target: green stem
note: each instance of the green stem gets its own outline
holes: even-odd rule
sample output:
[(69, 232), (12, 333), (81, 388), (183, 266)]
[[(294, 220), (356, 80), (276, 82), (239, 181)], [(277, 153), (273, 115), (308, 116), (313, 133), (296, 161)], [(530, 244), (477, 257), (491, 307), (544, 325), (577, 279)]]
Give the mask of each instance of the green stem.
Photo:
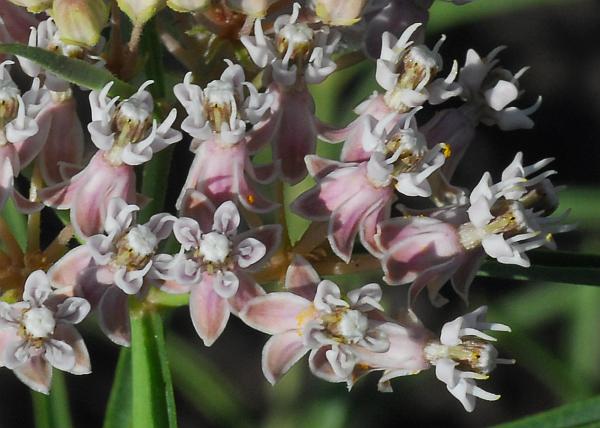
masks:
[(131, 350), (128, 348), (122, 348), (120, 352), (115, 372), (114, 380), (104, 418), (103, 428), (123, 428), (131, 426), (132, 416), (132, 390), (131, 367)]
[(71, 420), (68, 395), (65, 381), (63, 373), (55, 369), (53, 373), (52, 389), (49, 395), (45, 395), (37, 392), (32, 392), (32, 397), (35, 425), (36, 428), (72, 428), (73, 425)]

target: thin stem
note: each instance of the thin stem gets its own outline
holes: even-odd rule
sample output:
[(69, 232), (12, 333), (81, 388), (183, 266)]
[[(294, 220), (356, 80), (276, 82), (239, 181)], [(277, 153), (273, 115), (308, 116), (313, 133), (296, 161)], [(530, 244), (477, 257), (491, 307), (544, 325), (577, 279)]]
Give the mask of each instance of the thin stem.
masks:
[(107, 64), (107, 68), (112, 71), (115, 72), (120, 70), (122, 66), (122, 56), (123, 48), (121, 26), (121, 13), (116, 0), (112, 0), (111, 5), (111, 18), (110, 22), (111, 28), (110, 32), (108, 57)]
[[(37, 211), (29, 214), (27, 224), (27, 252), (35, 252), (40, 250), (40, 234), (41, 212)], [(41, 174), (37, 163), (34, 167), (30, 185), (29, 200), (36, 203), (39, 199), (37, 190), (43, 186)]]
[(324, 242), (327, 238), (328, 222), (312, 222), (299, 240), (297, 241), (292, 249), (292, 253), (303, 254), (308, 254)]
[(13, 263), (18, 263), (22, 266), (23, 259), (24, 255), (22, 250), (19, 244), (13, 235), (9, 226), (4, 219), (0, 216), (0, 239), (4, 244), (6, 248), (7, 252)]
[(283, 241), (282, 244), (282, 251), (286, 254), (288, 253), (291, 246), (289, 234), (289, 230), (287, 220), (286, 210), (285, 189), (285, 185), (283, 181), (279, 180), (276, 184), (276, 194), (277, 202), (281, 204), (278, 213), (278, 223), (282, 225), (283, 229), (282, 236)]
[(353, 256), (349, 263), (345, 263), (333, 255), (323, 260), (314, 262), (313, 266), (321, 276), (344, 275), (365, 272), (376, 271), (381, 269), (380, 260), (369, 254), (358, 254)]
[(139, 50), (139, 45), (141, 38), (143, 30), (143, 24), (136, 23), (133, 27), (128, 45), (128, 49), (132, 62), (136, 58)]
[(58, 235), (50, 244), (44, 251), (45, 257), (49, 260), (57, 260), (68, 250), (67, 245), (70, 240), (74, 234), (73, 226), (69, 225), (64, 227)]

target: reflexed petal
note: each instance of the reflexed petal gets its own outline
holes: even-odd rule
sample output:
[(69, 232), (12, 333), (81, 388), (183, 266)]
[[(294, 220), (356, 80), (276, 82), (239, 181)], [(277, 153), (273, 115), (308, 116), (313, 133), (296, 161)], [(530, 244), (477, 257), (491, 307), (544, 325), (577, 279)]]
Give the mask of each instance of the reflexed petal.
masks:
[(33, 358), (26, 363), (18, 367), (13, 370), (16, 376), (25, 384), (30, 388), (35, 391), (45, 394), (49, 393), (52, 377), (52, 367), (43, 357), (39, 356)]
[(206, 346), (211, 346), (220, 335), (226, 327), (230, 312), (228, 301), (219, 296), (214, 290), (213, 283), (213, 277), (210, 275), (204, 275), (202, 281), (192, 287), (189, 306), (191, 318), (196, 331)]
[(321, 280), (317, 272), (308, 261), (299, 255), (295, 255), (293, 260), (286, 272), (285, 283), (285, 287), (289, 290), (311, 301), (314, 299), (317, 287)]
[(296, 331), (289, 331), (274, 335), (268, 340), (263, 349), (262, 354), (262, 366), (263, 372), (266, 378), (271, 384), (275, 384), (308, 350), (303, 344), (302, 338), (298, 335)]
[(59, 305), (54, 317), (59, 321), (66, 322), (72, 324), (76, 324), (82, 321), (91, 310), (90, 303), (85, 299), (77, 297), (70, 297), (66, 299)]
[(198, 223), (193, 219), (186, 217), (180, 217), (175, 223), (173, 230), (175, 236), (177, 240), (182, 246), (184, 250), (189, 250), (192, 248), (196, 248), (200, 246), (202, 231)]
[(219, 271), (213, 275), (205, 274), (204, 277), (213, 277), (213, 287), (215, 292), (222, 298), (227, 299), (233, 297), (236, 293), (239, 286), (239, 281), (237, 276), (234, 272), (228, 271), (223, 272)]
[(316, 376), (326, 381), (334, 383), (344, 382), (348, 379), (341, 378), (336, 374), (328, 360), (326, 353), (330, 350), (330, 346), (324, 346), (311, 351), (309, 358), (309, 366), (312, 373)]
[(72, 347), (68, 344), (59, 340), (51, 339), (45, 343), (45, 350), (44, 357), (51, 365), (62, 371), (71, 371), (75, 365), (75, 353)]
[(102, 330), (112, 342), (118, 345), (130, 347), (131, 335), (128, 305), (128, 296), (116, 286), (112, 286), (107, 289), (100, 300), (98, 307), (98, 321)]
[(314, 317), (316, 313), (310, 301), (291, 293), (283, 292), (274, 292), (256, 298), (249, 301), (240, 314), (240, 318), (248, 325), (257, 330), (270, 334), (275, 334), (300, 328), (304, 322), (308, 321)]
[(52, 266), (48, 271), (48, 276), (53, 286), (58, 288), (69, 287), (75, 287), (78, 281), (79, 277), (83, 275), (84, 271), (89, 265), (91, 261), (91, 256), (87, 246), (82, 245), (70, 251), (55, 263)]
[(202, 193), (196, 190), (188, 189), (182, 197), (181, 212), (181, 216), (189, 217), (194, 219), (199, 223), (201, 230), (208, 231), (212, 229), (215, 208), (211, 201)]
[(83, 339), (77, 330), (72, 325), (58, 324), (55, 330), (54, 335), (55, 338), (68, 344), (74, 350), (75, 361), (74, 365), (69, 371), (70, 373), (78, 375), (89, 374), (91, 371), (91, 365), (88, 351)]
[(260, 260), (247, 268), (245, 269), (251, 272), (258, 271), (265, 263), (269, 261), (274, 254), (279, 248), (281, 242), (282, 226), (278, 224), (274, 224), (270, 225), (266, 225), (251, 229), (236, 236), (233, 240), (234, 246), (235, 246), (237, 242), (241, 242), (248, 238), (254, 238), (261, 242), (266, 247), (266, 252)]
[(256, 263), (263, 258), (266, 253), (266, 248), (264, 244), (258, 240), (253, 238), (246, 238), (238, 244), (236, 249), (237, 255), (237, 264), (242, 268), (246, 268)]
[(265, 295), (265, 291), (253, 278), (253, 277), (243, 272), (238, 271), (236, 274), (239, 280), (239, 286), (237, 291), (234, 296), (228, 299), (231, 311), (234, 315), (239, 316), (239, 313), (243, 310), (247, 303), (256, 297)]

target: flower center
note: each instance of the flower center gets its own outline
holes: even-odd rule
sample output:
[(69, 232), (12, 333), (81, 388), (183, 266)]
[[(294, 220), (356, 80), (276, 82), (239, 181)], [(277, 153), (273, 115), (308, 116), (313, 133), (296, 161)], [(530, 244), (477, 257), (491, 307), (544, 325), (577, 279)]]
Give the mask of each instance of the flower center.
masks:
[(366, 316), (358, 310), (348, 309), (342, 309), (332, 314), (323, 316), (322, 319), (324, 321), (326, 330), (335, 338), (341, 342), (346, 343), (356, 343), (365, 337), (368, 327), (368, 320)]
[(223, 264), (227, 259), (231, 251), (231, 242), (226, 236), (218, 232), (213, 231), (203, 235), (201, 239), (199, 250), (204, 261), (214, 264)]
[(158, 240), (148, 227), (143, 225), (136, 225), (128, 231), (129, 232), (117, 242), (117, 255), (114, 261), (121, 266), (125, 266), (130, 270), (138, 270), (144, 268), (154, 253), (158, 244)]
[(48, 308), (34, 308), (27, 311), (24, 316), (23, 321), (26, 331), (26, 333), (34, 338), (45, 338), (51, 335), (54, 331), (56, 323), (53, 313)]
[(9, 122), (16, 118), (18, 111), (18, 98), (20, 95), (19, 89), (10, 81), (5, 80), (0, 82), (0, 126), (4, 127)]
[(434, 365), (437, 360), (445, 358), (451, 359), (459, 363), (457, 367), (460, 370), (474, 372), (482, 375), (486, 375), (493, 371), (498, 362), (504, 362), (498, 358), (498, 352), (496, 348), (488, 342), (482, 339), (473, 337), (465, 339), (458, 345), (452, 346), (448, 346), (435, 342), (430, 342), (425, 348), (425, 357)]
[(277, 39), (277, 48), (280, 54), (283, 55), (284, 63), (291, 59), (299, 62), (307, 60), (312, 48), (314, 33), (312, 29), (305, 24), (301, 23), (291, 23), (286, 25), (279, 31)]
[(119, 146), (123, 146), (129, 143), (133, 143), (138, 142), (147, 136), (149, 130), (152, 123), (152, 112), (147, 104), (135, 99), (129, 99), (120, 104), (115, 114), (114, 126), (119, 134), (117, 141)]
[(219, 80), (214, 80), (208, 84), (204, 91), (206, 102), (205, 108), (208, 114), (208, 118), (214, 131), (220, 132), (222, 123), (228, 123), (233, 115), (237, 115), (236, 103), (234, 87), (232, 83)]

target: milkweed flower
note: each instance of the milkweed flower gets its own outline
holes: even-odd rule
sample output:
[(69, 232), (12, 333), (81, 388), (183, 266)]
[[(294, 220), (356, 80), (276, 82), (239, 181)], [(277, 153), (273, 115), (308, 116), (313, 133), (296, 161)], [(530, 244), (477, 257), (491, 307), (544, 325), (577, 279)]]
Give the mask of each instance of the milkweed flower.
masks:
[(0, 365), (11, 369), (22, 382), (35, 391), (48, 394), (52, 377), (52, 367), (78, 375), (90, 373), (91, 369), (88, 351), (81, 337), (73, 325), (82, 321), (90, 311), (90, 305), (85, 299), (78, 297), (64, 297), (54, 293), (48, 278), (43, 271), (39, 270), (30, 274), (26, 281), (22, 301), (11, 304), (0, 302)]
[(245, 15), (256, 18), (262, 18), (266, 15), (268, 10), (272, 4), (276, 3), (277, 0), (226, 0), (225, 2), (227, 6), (236, 11)]
[(329, 382), (346, 383), (350, 389), (358, 379), (371, 372), (383, 372), (379, 382), (379, 391), (386, 392), (392, 391), (390, 381), (396, 377), (410, 375), (435, 367), (437, 376), (468, 411), (473, 411), (476, 397), (495, 401), (499, 396), (486, 392), (475, 384), (475, 379), (486, 379), (497, 364), (510, 363), (514, 361), (497, 358), (498, 353), (491, 343), (496, 340), (480, 330), (511, 331), (506, 325), (485, 322), (486, 307), (481, 307), (473, 312), (445, 324), (439, 340), (409, 311), (403, 319), (393, 320), (385, 315), (380, 305), (381, 289), (377, 284), (369, 284), (351, 291), (343, 299), (337, 285), (328, 280), (322, 280), (306, 260), (298, 255), (287, 270), (285, 284), (288, 292), (276, 292), (256, 297), (248, 302), (240, 316), (250, 326), (272, 336), (264, 346), (262, 356), (262, 370), (268, 381), (274, 385), (297, 362), (308, 352), (311, 372), (316, 376)]
[(503, 172), (501, 182), (493, 184), (489, 173), (485, 173), (479, 183), (473, 190), (466, 205), (438, 210), (427, 216), (405, 216), (381, 222), (374, 240), (378, 251), (374, 254), (381, 259), (385, 281), (392, 285), (412, 283), (409, 293), (411, 301), (426, 287), (433, 303), (439, 306), (447, 301), (438, 294), (441, 288), (450, 278), (456, 292), (466, 301), (470, 284), (486, 255), (502, 263), (528, 267), (530, 263), (526, 252), (542, 246), (555, 249), (553, 234), (572, 230), (574, 226), (561, 224), (565, 216), (549, 217), (559, 204), (556, 193), (548, 177), (556, 171), (548, 171), (535, 175), (552, 160), (547, 158), (529, 166), (522, 166), (522, 153), (518, 153), (513, 161)]
[(279, 245), (281, 238), (281, 225), (268, 225), (239, 234), (237, 232), (240, 222), (240, 215), (234, 203), (230, 201), (225, 202), (215, 209), (211, 202), (201, 194), (195, 193), (193, 209), (187, 212), (197, 218), (180, 217), (174, 225), (174, 233), (177, 240), (181, 245), (181, 251), (174, 259), (169, 275), (172, 280), (166, 282), (162, 288), (165, 292), (178, 293), (190, 293), (190, 314), (194, 327), (206, 346), (211, 346), (223, 331), (232, 312), (237, 315), (248, 299), (264, 293), (250, 274), (267, 261)]
[(422, 127), (429, 142), (444, 141), (451, 147), (453, 155), (443, 168), (446, 178), (450, 180), (475, 135), (475, 128), (481, 123), (490, 126), (497, 125), (502, 131), (507, 131), (519, 129), (530, 129), (535, 125), (530, 116), (541, 106), (541, 97), (530, 107), (522, 109), (511, 105), (521, 97), (524, 92), (520, 87), (519, 80), (528, 69), (528, 66), (523, 68), (514, 74), (498, 65), (499, 61), (496, 56), (505, 48), (501, 46), (493, 50), (483, 58), (473, 49), (468, 50), (464, 64), (459, 73), (458, 81), (462, 88), (461, 97), (465, 104), (457, 108), (446, 109), (436, 113), (432, 119)]
[(172, 256), (159, 253), (158, 248), (159, 244), (170, 235), (176, 218), (170, 215), (162, 213), (152, 216), (146, 224), (136, 223), (136, 214), (139, 210), (138, 206), (128, 204), (120, 198), (110, 199), (104, 224), (104, 233), (91, 236), (83, 245), (72, 250), (51, 267), (48, 274), (52, 281), (64, 291), (85, 297), (97, 311), (101, 330), (114, 342), (123, 346), (129, 346), (130, 338), (130, 331), (128, 309), (128, 295), (142, 295), (151, 283), (161, 283), (166, 277), (172, 261)]
[(89, 96), (92, 113), (92, 122), (87, 126), (93, 142), (99, 150), (95, 153), (87, 166), (70, 179), (42, 190), (40, 196), (46, 205), (59, 209), (70, 209), (71, 222), (78, 235), (88, 237), (98, 233), (102, 230), (109, 201), (116, 196), (131, 204), (136, 201), (134, 167), (149, 161), (155, 153), (180, 140), (182, 136), (180, 132), (171, 128), (176, 116), (176, 109), (172, 110), (160, 126), (152, 116), (154, 107), (152, 97), (145, 89), (153, 81), (147, 81), (131, 98), (118, 102), (118, 97), (110, 99), (108, 95), (112, 82), (106, 85), (100, 92), (92, 91)]
[(441, 38), (432, 50), (422, 44), (416, 44), (410, 39), (421, 24), (417, 23), (407, 28), (397, 40), (391, 33), (384, 33), (382, 37), (383, 42), (380, 57), (377, 62), (376, 79), (378, 83), (386, 92), (382, 94), (376, 92), (368, 99), (355, 108), (355, 112), (360, 116), (342, 130), (328, 130), (323, 133), (324, 138), (331, 141), (345, 141), (341, 157), (341, 161), (358, 161), (365, 160), (367, 153), (360, 149), (364, 132), (364, 117), (371, 116), (380, 122), (390, 115), (394, 120), (388, 120), (388, 132), (399, 122), (404, 121), (413, 109), (427, 103), (437, 105), (461, 93), (461, 86), (455, 82), (458, 71), (458, 65), (455, 60), (450, 74), (445, 78), (435, 78), (443, 66), (442, 58), (438, 51), (446, 37)]
[[(217, 205), (229, 200), (235, 200), (250, 211), (259, 212), (268, 212), (277, 206), (263, 197), (254, 187), (252, 181), (268, 181), (274, 173), (273, 167), (254, 168), (250, 160), (250, 153), (259, 149), (264, 142), (262, 138), (265, 128), (271, 126), (267, 117), (272, 103), (271, 93), (260, 94), (251, 83), (246, 82), (242, 67), (227, 60), (228, 66), (218, 80), (212, 81), (203, 89), (192, 83), (192, 73), (186, 74), (183, 83), (177, 84), (174, 89), (175, 95), (189, 114), (182, 123), (182, 129), (194, 138), (190, 149), (196, 154), (185, 183), (176, 204), (177, 209), (182, 210), (187, 202), (185, 196), (191, 190), (199, 191)], [(245, 87), (249, 91), (247, 96), (244, 91)], [(251, 130), (247, 131), (247, 125), (252, 126)]]
[(14, 187), (14, 178), (18, 176), (22, 169), (26, 167), (37, 154), (38, 148), (28, 139), (38, 133), (39, 127), (35, 120), (47, 99), (44, 91), (40, 89), (38, 80), (34, 80), (31, 89), (22, 95), (19, 89), (12, 79), (6, 67), (15, 63), (11, 61), (0, 62), (0, 209), (4, 206), (8, 198), (12, 198), (20, 211), (28, 213), (42, 209), (42, 205), (30, 201), (19, 193)]
[(294, 3), (292, 15), (280, 15), (275, 21), (273, 28), (274, 33), (272, 37), (265, 36), (260, 19), (255, 21), (254, 36), (243, 36), (241, 40), (255, 64), (261, 68), (268, 68), (272, 81), (268, 88), (274, 99), (271, 107), (273, 132), (270, 138), (273, 145), (273, 158), (281, 162), (281, 173), (284, 180), (292, 184), (297, 183), (305, 177), (307, 172), (303, 160), (305, 155), (314, 153), (321, 124), (316, 120), (314, 101), (305, 84), (320, 83), (337, 68), (331, 57), (340, 39), (340, 34), (325, 26), (315, 29), (299, 20), (300, 7), (299, 3)]
[[(245, 306), (241, 316), (242, 320), (255, 329), (273, 335), (263, 349), (262, 364), (263, 372), (268, 381), (274, 385), (301, 357), (310, 352), (309, 358), (311, 370), (315, 375), (330, 381), (338, 378), (345, 379), (350, 376), (357, 362), (355, 354), (356, 348), (368, 349), (374, 352), (383, 352), (389, 349), (389, 341), (386, 335), (377, 328), (380, 323), (379, 316), (372, 319), (371, 315), (382, 309), (379, 303), (381, 296), (381, 290), (378, 284), (369, 284), (348, 293), (347, 298), (343, 300), (337, 284), (327, 280), (320, 280), (315, 270), (298, 255), (288, 269), (285, 284), (289, 292), (275, 292), (254, 298)], [(322, 350), (330, 370), (324, 370), (322, 365), (316, 364), (316, 358), (320, 355)]]
[(325, 160), (314, 156), (307, 156), (306, 160), (309, 172), (317, 179), (317, 185), (298, 197), (293, 203), (292, 207), (295, 212), (314, 221), (329, 221), (328, 237), (332, 250), (346, 262), (350, 261), (355, 237), (359, 233), (362, 244), (372, 252), (376, 252), (374, 240), (377, 224), (389, 217), (390, 207), (394, 199), (394, 190), (403, 195), (426, 197), (431, 196), (432, 192), (428, 179), (445, 161), (442, 144), (431, 150), (427, 148), (424, 138), (411, 124), (409, 117), (403, 127), (397, 126), (390, 131), (386, 131), (387, 120), (377, 123), (372, 117), (368, 117), (364, 126), (366, 131), (363, 137), (363, 149), (371, 154), (368, 161), (357, 163), (343, 163)]

